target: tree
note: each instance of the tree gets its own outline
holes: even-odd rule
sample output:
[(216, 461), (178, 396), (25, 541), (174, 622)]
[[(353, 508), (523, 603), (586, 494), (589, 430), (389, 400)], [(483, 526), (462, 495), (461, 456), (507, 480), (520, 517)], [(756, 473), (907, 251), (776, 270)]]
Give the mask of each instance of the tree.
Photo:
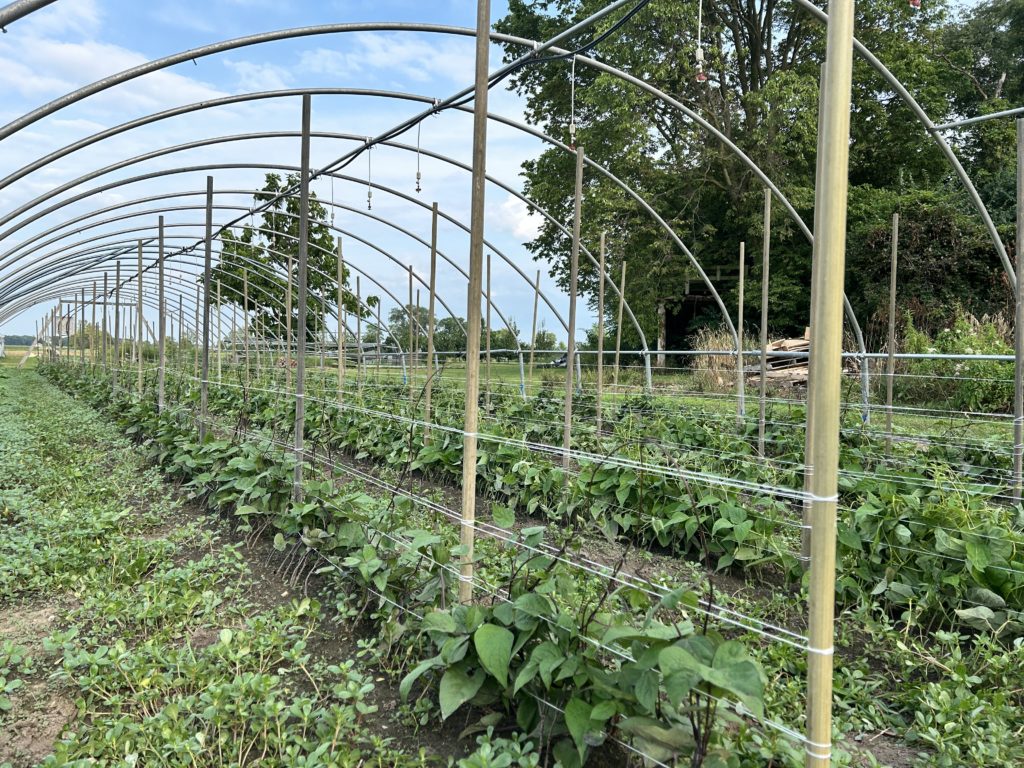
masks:
[[(637, 75), (694, 110), (739, 147), (779, 186), (808, 226), (812, 222), (820, 68), (824, 55), (824, 25), (790, 2), (733, 0), (704, 5), (702, 37), (706, 83), (697, 79), (696, 2), (665, 0), (650, 4), (596, 48), (598, 57)], [(575, 71), (575, 114), (571, 110), (569, 61), (523, 67), (512, 78), (513, 87), (527, 97), (527, 119), (568, 144), (570, 120), (577, 124), (576, 139), (590, 158), (609, 169), (649, 202), (710, 273), (720, 266), (735, 275), (739, 241), (747, 241), (747, 274), (752, 281), (759, 277), (762, 183), (725, 145), (677, 111), (617, 79), (579, 64)], [(929, 0), (920, 13), (888, 0), (857, 3), (857, 35), (909, 89), (936, 123), (955, 115), (965, 79), (957, 69), (972, 69), (981, 59), (963, 60), (950, 31), (974, 24), (979, 48), (987, 44), (981, 32), (991, 30), (988, 13), (1005, 20), (997, 34), (1008, 82), (1022, 70), (1016, 10), (1024, 0), (993, 0), (965, 22), (950, 17), (948, 0)], [(617, 275), (623, 259), (629, 262), (626, 297), (649, 339), (656, 337), (658, 304), (673, 312), (681, 307), (686, 286), (699, 287), (698, 276), (676, 244), (635, 201), (605, 178), (590, 170), (585, 173), (583, 244), (595, 250), (601, 230), (607, 232), (609, 274)], [(951, 174), (943, 156), (891, 87), (861, 59), (856, 57), (851, 125), (850, 194), (914, 188), (949, 194)], [(774, 330), (801, 331), (807, 322), (810, 248), (803, 234), (776, 206), (772, 235), (771, 317)], [(603, 7), (603, 0), (510, 0), (508, 15), (497, 24), (499, 31), (541, 40)], [(574, 156), (553, 147), (523, 165), (526, 193), (559, 222), (572, 218)], [(570, 241), (557, 227), (547, 222), (528, 247), (563, 287), (567, 287)], [(851, 231), (885, 228), (892, 212), (876, 205), (850, 211)], [(598, 276), (587, 260), (581, 258), (579, 291), (595, 303)], [(1009, 201), (1007, 162), (993, 161), (992, 191)], [(734, 317), (736, 280), (716, 283)], [(564, 46), (575, 48), (615, 22), (612, 17)], [(722, 321), (718, 310), (709, 302), (693, 323)], [(623, 346), (638, 344), (637, 333), (627, 324), (623, 329)], [(748, 301), (748, 328), (756, 325), (759, 306)], [(1011, 152), (1014, 145), (1000, 133), (991, 143)], [(507, 44), (506, 59), (523, 54), (522, 46)], [(615, 302), (607, 303), (609, 326), (614, 331)], [(879, 264), (887, 263), (886, 252), (871, 254)], [(994, 71), (985, 77), (997, 84), (1001, 76)]]
[[(271, 334), (284, 335), (286, 326), (287, 284), (290, 275), (292, 286), (292, 333), (297, 330), (297, 266), (299, 219), (299, 199), (297, 193), (278, 198), (283, 191), (299, 184), (299, 174), (290, 174), (283, 183), (279, 174), (267, 173), (263, 189), (252, 198), (255, 207), (274, 201), (261, 215), (259, 228), (249, 223), (236, 232), (226, 231), (222, 234), (220, 260), (211, 273), (214, 283), (221, 282), (221, 303), (243, 307), (243, 279), (248, 281), (248, 305), (253, 317)], [(307, 264), (307, 333), (311, 333), (317, 324), (316, 318), (327, 311), (334, 313), (337, 301), (337, 258), (336, 245), (327, 222), (327, 209), (310, 192)], [(347, 290), (349, 270), (345, 268), (343, 303), (350, 316), (361, 310), (354, 295)]]

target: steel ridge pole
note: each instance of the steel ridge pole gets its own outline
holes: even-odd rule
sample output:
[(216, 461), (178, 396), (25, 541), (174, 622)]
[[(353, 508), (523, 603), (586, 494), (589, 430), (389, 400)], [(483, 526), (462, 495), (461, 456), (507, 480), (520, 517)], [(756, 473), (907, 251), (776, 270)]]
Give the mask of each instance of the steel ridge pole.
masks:
[(213, 176), (207, 176), (206, 221), (206, 228), (204, 258), (204, 267), (202, 291), (202, 354), (201, 369), (200, 442), (204, 441), (207, 433), (208, 390), (210, 334), (210, 294), (212, 278), (213, 199)]
[(158, 411), (162, 412), (164, 408), (166, 369), (166, 358), (165, 354), (166, 336), (165, 287), (164, 242), (164, 216), (159, 216), (158, 221), (158, 310), (159, 316), (158, 339), (158, 380), (157, 384), (158, 392)]
[(474, 95), (469, 273), (467, 303), (466, 381), (463, 452), (460, 542), (463, 547), (459, 584), (459, 601), (465, 604), (472, 602), (473, 591), (478, 422), (482, 268), (485, 214), (489, 40), (490, 24), (490, 0), (477, 0), (477, 26), (475, 42), (475, 74)]
[(310, 150), (311, 95), (305, 94), (302, 99), (302, 124), (299, 211), (299, 230), (297, 276), (297, 307), (295, 401), (295, 426), (294, 445), (296, 461), (294, 473), (293, 498), (296, 503), (301, 503), (303, 496), (304, 430), (305, 362), (307, 327), (307, 272), (309, 221), (309, 184)]
[(824, 154), (816, 184), (821, 215), (815, 235), (818, 257), (812, 267), (811, 322), (808, 398), (814, 405), (808, 416), (809, 448), (805, 463), (810, 474), (811, 557), (809, 587), (807, 733), (805, 746), (807, 768), (829, 768), (831, 760), (836, 524), (841, 394), (843, 311), (849, 157), (849, 135), (853, 42), (854, 0), (831, 0), (827, 30), (825, 88), (819, 126)]

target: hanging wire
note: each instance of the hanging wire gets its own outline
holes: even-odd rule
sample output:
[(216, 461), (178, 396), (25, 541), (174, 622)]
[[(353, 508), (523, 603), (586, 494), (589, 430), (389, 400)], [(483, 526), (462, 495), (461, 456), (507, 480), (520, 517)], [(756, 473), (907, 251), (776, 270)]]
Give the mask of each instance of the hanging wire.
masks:
[(417, 123), (416, 157), (416, 173), (415, 177), (416, 181), (415, 190), (419, 194), (421, 191), (421, 173), (420, 166), (421, 156), (420, 149), (421, 129), (422, 123)]
[(334, 175), (330, 175), (331, 191), (331, 211), (330, 218), (331, 226), (333, 227), (335, 223), (335, 216), (336, 212), (335, 207), (335, 200), (334, 185), (335, 179)]
[(569, 135), (569, 146), (571, 150), (576, 151), (576, 145), (575, 141), (576, 137), (575, 106), (575, 78), (576, 56), (573, 56), (571, 60), (570, 89), (570, 112)]
[(707, 81), (707, 76), (704, 70), (704, 54), (702, 44), (702, 10), (703, 0), (698, 0), (697, 38), (697, 44), (695, 57), (696, 71), (696, 82), (703, 83)]

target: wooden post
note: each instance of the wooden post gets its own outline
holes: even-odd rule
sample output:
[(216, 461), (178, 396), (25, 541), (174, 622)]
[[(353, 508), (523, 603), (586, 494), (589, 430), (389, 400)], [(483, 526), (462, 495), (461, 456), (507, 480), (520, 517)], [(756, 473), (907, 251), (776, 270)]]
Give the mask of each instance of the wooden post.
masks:
[(108, 330), (107, 307), (109, 291), (108, 284), (108, 274), (105, 270), (103, 277), (103, 295), (102, 318), (102, 336), (101, 340), (102, 350), (102, 364), (104, 372), (108, 369), (108, 357), (107, 340)]
[(622, 328), (626, 274), (626, 260), (622, 262), (617, 316), (616, 329), (616, 346), (614, 362), (613, 379), (613, 387), (617, 388), (619, 376)]
[(467, 324), (465, 414), (463, 446), (462, 493), (460, 540), (463, 550), (460, 569), (459, 600), (465, 604), (471, 603), (473, 594), (478, 414), (479, 403), (480, 309), (484, 238), (486, 171), (486, 147), (490, 18), (490, 0), (478, 0), (475, 57), (475, 86), (472, 159), (472, 180)]
[(112, 358), (112, 367), (114, 374), (112, 388), (115, 393), (117, 391), (120, 379), (120, 364), (121, 324), (120, 287), (121, 283), (120, 276), (120, 259), (115, 264), (115, 274), (114, 297), (115, 308), (113, 349)]
[(410, 415), (414, 399), (414, 391), (413, 372), (414, 360), (413, 356), (414, 340), (414, 327), (416, 320), (413, 305), (413, 269), (411, 263), (408, 267), (408, 300), (407, 309), (409, 321), (409, 329), (406, 353), (407, 367), (406, 373), (408, 388), (408, 392)]
[[(362, 400), (362, 389), (363, 383), (362, 378), (363, 358), (362, 354), (361, 305), (361, 295), (360, 276), (356, 275), (356, 292), (357, 306), (361, 308), (357, 315), (357, 325), (356, 338), (357, 346), (356, 356), (357, 370), (357, 386), (360, 403)], [(378, 321), (378, 339), (380, 335), (379, 324)]]
[(97, 293), (97, 282), (93, 280), (92, 285), (91, 319), (90, 330), (90, 357), (91, 365), (95, 366), (97, 358), (96, 345), (97, 347), (96, 328), (96, 315)]
[(492, 304), (491, 293), (491, 253), (487, 252), (486, 259), (485, 330), (486, 338), (485, 345), (486, 349), (485, 356), (485, 400), (488, 414), (490, 410), (491, 396), (491, 311)]
[(895, 212), (892, 217), (892, 225), (890, 269), (888, 334), (887, 339), (886, 392), (886, 454), (890, 455), (893, 435), (893, 396), (894, 386), (896, 311), (897, 267), (898, 251), (899, 213)]
[(768, 325), (769, 256), (770, 252), (771, 204), (771, 193), (770, 189), (764, 189), (763, 239), (761, 287), (760, 353), (759, 374), (758, 450), (760, 458), (765, 456), (766, 386), (767, 370)]
[(583, 146), (578, 146), (576, 150), (574, 205), (570, 271), (568, 290), (569, 296), (569, 306), (564, 411), (562, 468), (563, 466), (563, 483), (568, 484), (568, 475), (570, 463), (572, 408), (573, 402), (573, 381), (576, 351), (575, 338), (576, 306), (580, 241), (584, 155)]
[(337, 245), (337, 338), (338, 360), (338, 376), (337, 397), (340, 404), (343, 400), (343, 396), (345, 376), (345, 330), (344, 315), (345, 317), (343, 290), (344, 284), (344, 266), (342, 244), (342, 239), (338, 236)]
[(250, 355), (249, 332), (250, 334), (249, 319), (248, 284), (247, 269), (243, 269), (242, 273), (243, 289), (243, 309), (242, 314), (243, 352), (245, 371), (245, 376), (244, 380), (247, 387), (250, 381)]
[(136, 338), (137, 368), (137, 394), (141, 397), (143, 390), (143, 356), (144, 334), (143, 295), (143, 240), (138, 240), (137, 261), (138, 270), (137, 277)]
[(1024, 118), (1016, 121), (1017, 134), (1016, 213), (1016, 258), (1015, 313), (1014, 334), (1015, 348), (1014, 385), (1014, 440), (1012, 476), (1012, 497), (1015, 502), (1021, 501), (1022, 485), (1022, 474), (1024, 474), (1024, 273), (1024, 254), (1020, 251), (1024, 245)]
[(307, 270), (309, 227), (309, 193), (311, 96), (307, 93), (302, 96), (302, 127), (300, 165), (299, 225), (298, 238), (298, 312), (296, 333), (297, 351), (295, 389), (295, 422), (294, 445), (296, 461), (294, 472), (293, 499), (298, 504), (303, 498), (304, 430), (305, 363), (307, 328)]
[(656, 368), (663, 369), (666, 367), (666, 358), (665, 351), (667, 347), (667, 327), (666, 308), (664, 299), (659, 299), (657, 303), (658, 333), (656, 364)]
[(528, 379), (531, 390), (533, 379), (535, 352), (537, 345), (537, 318), (540, 293), (540, 270), (537, 269), (535, 287), (535, 292), (533, 306), (531, 333), (531, 346), (529, 358), (529, 375)]
[(834, 622), (836, 509), (837, 505), (842, 355), (843, 305), (854, 2), (850, 0), (830, 0), (827, 34), (825, 84), (822, 113), (819, 119), (819, 144), (822, 149), (821, 172), (816, 179), (816, 223), (814, 234), (818, 253), (812, 269), (811, 328), (808, 392), (809, 409), (808, 430), (810, 437), (805, 466), (810, 468), (811, 557), (809, 583), (807, 739), (805, 744), (807, 768), (828, 768), (831, 763), (831, 723)]
[(604, 313), (605, 282), (606, 246), (606, 234), (603, 230), (600, 234), (599, 265), (598, 296), (597, 352), (595, 401), (597, 434), (600, 436), (602, 432), (602, 399), (603, 377), (604, 327), (605, 322)]
[(216, 280), (216, 306), (217, 310), (216, 325), (216, 341), (215, 345), (217, 360), (217, 380), (219, 384), (222, 380), (222, 305), (221, 284), (220, 280)]
[(196, 292), (195, 315), (194, 323), (195, 333), (195, 338), (193, 354), (194, 370), (194, 378), (199, 379), (199, 352), (201, 345), (201, 327), (202, 289), (201, 285), (197, 285)]
[(200, 442), (204, 441), (207, 433), (208, 393), (210, 337), (210, 295), (212, 279), (213, 176), (207, 176), (206, 203), (206, 223), (202, 301), (203, 322), (202, 329), (202, 353), (200, 387), (201, 387)]
[(743, 352), (744, 348), (743, 324), (744, 304), (745, 270), (745, 242), (741, 242), (739, 252), (738, 303), (737, 344), (737, 428), (742, 430), (745, 413), (745, 385)]
[(166, 321), (165, 298), (165, 277), (164, 254), (165, 241), (164, 228), (164, 216), (158, 216), (158, 256), (157, 260), (158, 282), (158, 340), (157, 344), (158, 366), (157, 396), (158, 406), (158, 412), (164, 409), (166, 369)]
[(435, 201), (432, 205), (429, 285), (427, 343), (426, 370), (426, 377), (424, 397), (424, 419), (425, 423), (424, 436), (425, 443), (429, 438), (429, 432), (431, 420), (431, 402), (434, 368), (435, 299), (436, 283), (437, 234), (438, 220), (438, 205)]
[[(379, 298), (376, 307), (376, 364), (375, 362), (377, 386), (380, 386), (381, 372), (382, 343), (381, 328), (380, 303)], [(360, 342), (360, 350), (361, 348), (361, 340)]]
[(286, 297), (285, 340), (286, 346), (285, 363), (286, 382), (289, 387), (291, 382), (292, 327), (292, 292), (293, 258), (289, 252), (287, 260)]

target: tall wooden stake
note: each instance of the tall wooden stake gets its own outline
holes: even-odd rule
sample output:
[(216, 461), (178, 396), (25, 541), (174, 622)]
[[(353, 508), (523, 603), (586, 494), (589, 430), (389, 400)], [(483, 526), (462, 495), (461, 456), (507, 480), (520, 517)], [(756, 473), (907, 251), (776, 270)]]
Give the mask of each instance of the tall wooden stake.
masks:
[(569, 287), (569, 306), (564, 411), (562, 464), (564, 473), (563, 482), (567, 484), (570, 461), (572, 409), (573, 403), (573, 381), (576, 353), (575, 337), (576, 307), (582, 202), (582, 190), (584, 159), (584, 148), (578, 145), (576, 152), (574, 207)]
[(408, 340), (406, 354), (407, 365), (408, 393), (410, 414), (414, 400), (414, 383), (413, 379), (414, 361), (414, 338), (416, 318), (413, 302), (413, 269), (411, 263), (408, 267), (408, 302), (407, 306), (409, 321), (409, 327)]
[(158, 410), (162, 411), (164, 407), (165, 393), (166, 363), (166, 322), (164, 248), (165, 244), (164, 227), (164, 216), (158, 216), (158, 257), (157, 261), (158, 273), (158, 303), (159, 319), (157, 352), (158, 358), (158, 379), (157, 383), (158, 395)]
[(141, 397), (143, 389), (143, 356), (144, 334), (143, 295), (143, 241), (139, 239), (137, 253), (137, 266), (138, 270), (137, 277), (136, 338), (137, 368), (137, 394)]
[(1024, 171), (1024, 119), (1019, 118), (1016, 122), (1017, 132), (1017, 160), (1016, 193), (1017, 198), (1016, 217), (1016, 282), (1015, 327), (1014, 452), (1013, 469), (1013, 498), (1015, 502), (1021, 501), (1022, 483), (1022, 473), (1024, 473), (1024, 252)]
[(763, 458), (765, 454), (765, 434), (767, 375), (769, 265), (770, 247), (771, 215), (771, 193), (770, 189), (764, 189), (764, 196), (761, 291), (759, 383), (758, 440), (758, 455)]
[(247, 386), (250, 381), (250, 327), (248, 293), (248, 282), (247, 269), (242, 269), (243, 293), (242, 327), (243, 339), (243, 353), (245, 372), (245, 378), (244, 380)]
[(102, 335), (101, 339), (102, 351), (102, 362), (103, 370), (106, 371), (108, 367), (108, 356), (107, 342), (108, 330), (107, 307), (109, 291), (108, 284), (108, 273), (104, 271), (103, 280), (103, 294), (102, 317)]
[(531, 345), (529, 359), (529, 375), (528, 379), (531, 389), (533, 380), (535, 352), (537, 345), (537, 320), (540, 291), (540, 270), (537, 270), (536, 276), (533, 307), (531, 333)]
[(467, 300), (467, 332), (465, 413), (463, 450), (462, 495), (460, 539), (463, 550), (460, 569), (459, 600), (464, 603), (471, 603), (473, 592), (476, 489), (481, 307), (481, 286), (482, 282), (485, 208), (487, 109), (490, 18), (490, 0), (478, 0), (475, 59), (475, 86), (472, 161), (472, 180), (469, 273)]
[[(363, 374), (362, 338), (361, 321), (362, 317), (361, 304), (361, 295), (360, 276), (356, 275), (356, 295), (357, 305), (361, 310), (357, 312), (356, 349), (357, 377), (357, 386), (360, 402), (362, 398)], [(378, 340), (380, 335), (379, 310), (378, 311)]]
[(342, 238), (338, 236), (337, 245), (337, 321), (338, 376), (338, 390), (337, 395), (339, 403), (343, 401), (343, 396), (345, 377), (345, 316), (343, 291), (344, 287), (344, 267)]
[(808, 400), (813, 404), (808, 413), (809, 451), (804, 463), (810, 470), (811, 561), (809, 579), (808, 684), (806, 763), (809, 768), (827, 768), (831, 762), (831, 724), (834, 618), (836, 509), (837, 505), (842, 357), (843, 303), (854, 1), (850, 0), (830, 0), (827, 35), (824, 107), (818, 123), (823, 156), (816, 184), (816, 210), (820, 211), (814, 234), (818, 249), (812, 272), (811, 323)]
[(613, 380), (613, 387), (618, 387), (620, 364), (622, 325), (624, 305), (624, 297), (626, 277), (626, 261), (623, 259), (621, 271), (616, 328), (616, 345), (614, 361)]
[(598, 294), (596, 387), (595, 396), (596, 424), (598, 436), (602, 431), (602, 404), (604, 336), (605, 324), (604, 310), (605, 288), (606, 242), (606, 234), (603, 230), (600, 235)]
[(424, 419), (425, 423), (424, 436), (426, 442), (429, 438), (429, 431), (431, 420), (431, 402), (434, 368), (435, 303), (438, 214), (438, 205), (435, 201), (432, 205), (429, 285), (427, 342), (426, 361), (426, 378), (424, 396)]
[(120, 275), (120, 261), (118, 260), (115, 266), (114, 302), (115, 306), (114, 323), (114, 332), (112, 362), (112, 368), (114, 373), (113, 384), (113, 391), (117, 392), (120, 379), (120, 357), (121, 335), (120, 288), (121, 284)]
[(898, 243), (899, 221), (900, 217), (899, 212), (894, 212), (892, 219), (891, 254), (890, 267), (889, 304), (887, 347), (886, 382), (886, 455), (891, 454), (893, 432), (893, 403), (895, 356), (896, 303)]
[(737, 339), (737, 420), (738, 427), (742, 429), (745, 412), (745, 391), (744, 358), (743, 354), (744, 346), (743, 326), (744, 304), (745, 272), (745, 242), (741, 242), (739, 250), (738, 304)]
[(298, 250), (298, 283), (297, 287), (298, 311), (296, 334), (297, 350), (295, 389), (296, 406), (294, 444), (296, 463), (294, 473), (293, 500), (298, 504), (303, 499), (304, 421), (305, 360), (307, 328), (307, 270), (309, 223), (309, 185), (310, 151), (311, 96), (307, 93), (302, 96), (302, 128), (301, 145)]
[(202, 352), (200, 384), (201, 388), (200, 441), (204, 441), (207, 433), (209, 366), (210, 338), (210, 297), (212, 278), (213, 204), (213, 177), (208, 175), (206, 191), (206, 225), (203, 280), (202, 289)]
[(487, 411), (490, 412), (491, 394), (491, 309), (492, 305), (491, 294), (491, 255), (488, 251), (486, 255), (486, 283), (485, 306), (486, 311), (485, 318), (485, 332), (486, 338), (485, 345), (486, 349), (485, 354), (485, 399)]

